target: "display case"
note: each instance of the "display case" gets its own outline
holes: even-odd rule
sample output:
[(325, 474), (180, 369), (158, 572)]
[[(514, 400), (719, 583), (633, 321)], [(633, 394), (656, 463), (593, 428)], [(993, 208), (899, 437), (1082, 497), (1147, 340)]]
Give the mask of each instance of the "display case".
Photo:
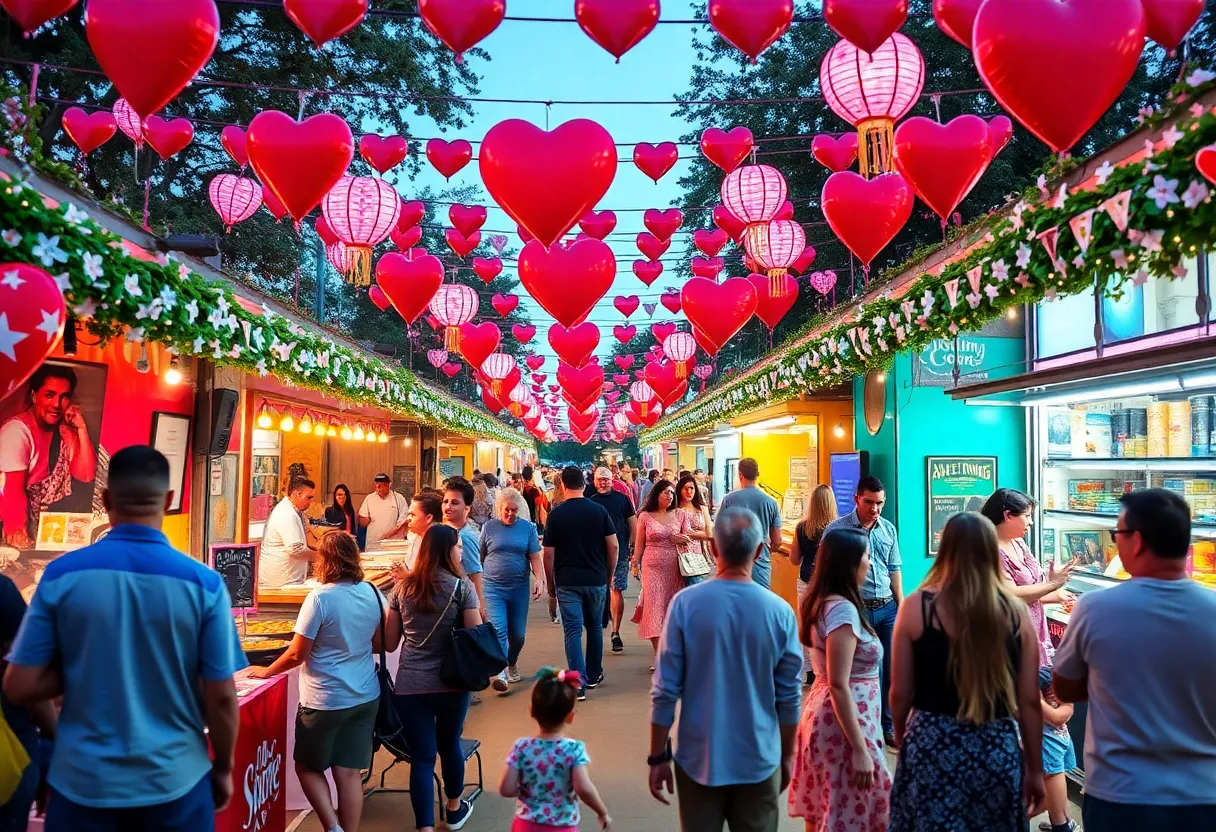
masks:
[(250, 485), (249, 540), (261, 540), (266, 522), (277, 501), (280, 489), (281, 435), (278, 431), (254, 429), (252, 433), (251, 452)]

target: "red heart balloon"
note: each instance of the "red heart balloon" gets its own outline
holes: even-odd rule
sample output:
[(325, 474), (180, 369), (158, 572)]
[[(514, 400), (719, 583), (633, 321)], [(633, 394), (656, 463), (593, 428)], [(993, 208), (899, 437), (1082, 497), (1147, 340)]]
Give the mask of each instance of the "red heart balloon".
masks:
[(743, 327), (756, 311), (758, 300), (755, 288), (751, 282), (741, 277), (730, 278), (720, 284), (708, 279), (694, 277), (684, 285), (681, 295), (683, 311), (696, 330), (700, 330), (712, 344), (723, 345)]
[(893, 153), (895, 167), (917, 194), (944, 222), (979, 181), (991, 162), (993, 155), (988, 124), (978, 115), (962, 115), (944, 125), (925, 117), (915, 117), (905, 120), (896, 131)]
[(650, 362), (645, 369), (645, 380), (654, 392), (656, 397), (665, 410), (680, 399), (687, 390), (687, 381), (678, 377), (675, 364), (671, 362)]
[(519, 299), (517, 295), (496, 293), (492, 299), (492, 305), (495, 309), (502, 317), (506, 317), (518, 307)]
[(583, 232), (592, 238), (602, 240), (614, 229), (617, 223), (617, 218), (614, 212), (606, 210), (598, 212), (590, 212), (579, 221), (579, 226)]
[(1179, 47), (1186, 36), (1198, 21), (1204, 10), (1205, 0), (1142, 0), (1146, 15), (1146, 29), (1148, 37), (1168, 50), (1173, 50)]
[(398, 230), (404, 231), (419, 224), (425, 216), (425, 205), (420, 201), (415, 201), (405, 202), (403, 201), (397, 225)]
[(726, 232), (719, 228), (712, 230), (696, 230), (693, 235), (693, 241), (696, 248), (708, 257), (716, 257), (730, 238)]
[(445, 238), (450, 248), (461, 258), (465, 258), (470, 254), (480, 245), (481, 239), (480, 231), (475, 231), (467, 237), (454, 228), (445, 229)]
[(110, 111), (97, 111), (90, 114), (77, 107), (70, 107), (63, 115), (62, 122), (64, 130), (85, 156), (112, 138), (117, 132), (117, 121)]
[(580, 368), (574, 368), (567, 364), (559, 362), (557, 376), (560, 387), (567, 396), (576, 403), (577, 409), (584, 410), (591, 406), (601, 395), (604, 379), (604, 371), (598, 364), (589, 363)]
[(287, 209), (278, 198), (267, 188), (263, 188), (263, 206), (270, 212), (277, 222), (282, 220), (287, 214)]
[(706, 257), (692, 257), (690, 267), (694, 276), (715, 279), (725, 269), (725, 263), (724, 258), (720, 257), (704, 258)]
[(1199, 150), (1196, 156), (1196, 168), (1211, 183), (1216, 184), (1216, 145), (1210, 145)]
[(657, 261), (670, 247), (671, 243), (671, 239), (661, 240), (655, 235), (649, 232), (640, 232), (636, 238), (636, 244), (641, 253), (651, 261)]
[(612, 138), (602, 126), (585, 119), (571, 120), (548, 132), (522, 120), (512, 119), (501, 122), (490, 129), (482, 143), (479, 155), (479, 165), (485, 187), (503, 210), (546, 247), (552, 246), (602, 198), (612, 183), (617, 169), (617, 156)]
[(637, 330), (635, 325), (630, 324), (626, 326), (616, 325), (613, 330), (614, 335), (621, 344), (626, 344), (636, 336)]
[(796, 280), (788, 275), (783, 276), (784, 286), (784, 293), (778, 296), (771, 295), (771, 280), (768, 276), (753, 274), (747, 278), (756, 288), (758, 302), (756, 311), (756, 315), (770, 330), (774, 330), (783, 317), (788, 313), (798, 299), (798, 285)]
[(635, 146), (633, 160), (636, 166), (645, 174), (657, 183), (664, 175), (672, 169), (678, 160), (678, 146), (672, 142), (664, 142), (658, 145), (643, 142)]
[(87, 40), (100, 66), (121, 95), (141, 118), (147, 118), (173, 100), (207, 63), (218, 44), (220, 29), (219, 13), (214, 0), (89, 0), (84, 17)]
[(315, 115), (299, 123), (280, 111), (264, 111), (255, 116), (248, 128), (246, 136), (250, 164), (265, 186), (276, 195), (297, 222), (319, 205), (325, 196), (344, 175), (353, 158), (354, 142), (350, 127), (339, 117), (330, 113)]
[(556, 246), (546, 251), (540, 240), (534, 240), (523, 248), (518, 260), (518, 273), (520, 281), (532, 297), (553, 317), (565, 326), (572, 327), (582, 322), (611, 286), (616, 274), (616, 260), (608, 245), (598, 240), (581, 240), (566, 248)]
[(572, 429), (580, 433), (589, 432), (593, 431), (598, 422), (600, 414), (593, 406), (591, 409), (583, 413), (573, 409), (568, 409), (568, 420)]
[[(614, 356), (614, 362), (618, 368), (623, 371), (630, 369), (634, 365), (635, 359), (633, 355)], [(623, 383), (618, 380), (614, 379), (618, 384)]]
[(51, 354), (61, 341), (67, 317), (67, 309), (61, 292), (54, 278), (40, 268), (20, 263), (0, 263), (0, 391), (0, 398), (4, 398), (26, 382)]
[(493, 258), (489, 259), (477, 257), (474, 258), (472, 267), (474, 272), (482, 279), (485, 284), (489, 285), (503, 270), (503, 264), (501, 258)]
[(681, 308), (681, 301), (679, 293), (674, 290), (671, 290), (661, 296), (660, 300), (664, 307), (673, 314), (679, 313)]
[(867, 267), (878, 253), (896, 236), (910, 217), (913, 206), (913, 192), (904, 179), (896, 173), (883, 174), (867, 180), (852, 171), (843, 171), (829, 177), (822, 191), (821, 206), (826, 219), (835, 234)]
[(461, 170), (471, 161), (473, 153), (471, 144), (467, 140), (460, 139), (449, 142), (436, 138), (428, 141), (426, 148), (426, 155), (429, 162), (445, 179), (449, 179)]
[(316, 47), (320, 46), (349, 32), (362, 22), (368, 11), (368, 0), (284, 0), (284, 10), (289, 19), (311, 39)]
[(512, 325), (512, 334), (519, 343), (527, 343), (531, 341), (534, 336), (536, 331), (536, 327), (532, 325), (518, 324)]
[(614, 307), (619, 311), (627, 318), (635, 312), (639, 306), (639, 298), (635, 295), (618, 296), (613, 299)]
[(972, 35), (975, 18), (979, 8), (984, 0), (933, 0), (932, 11), (938, 27), (947, 35), (969, 49), (972, 45)]
[(144, 135), (147, 142), (155, 150), (162, 160), (167, 160), (187, 147), (193, 139), (194, 131), (192, 123), (183, 117), (169, 121), (156, 116), (149, 116), (144, 123)]
[(715, 224), (729, 235), (732, 240), (739, 244), (746, 228), (746, 224), (723, 206), (717, 206), (713, 209), (712, 216)]
[(414, 226), (402, 231), (395, 229), (390, 233), (390, 238), (394, 245), (402, 252), (409, 252), (421, 240), (422, 234), (422, 229), (418, 226)]
[(558, 357), (571, 366), (576, 368), (586, 364), (599, 343), (600, 337), (599, 329), (594, 323), (586, 322), (568, 329), (560, 324), (553, 324), (548, 331), (548, 340)]
[(380, 257), (376, 267), (376, 283), (388, 298), (401, 317), (411, 325), (426, 311), (430, 302), (438, 291), (444, 277), (444, 265), (437, 257), (426, 255), (409, 261), (403, 254), (391, 252)]
[(525, 361), (530, 370), (536, 371), (545, 364), (545, 360), (543, 356), (535, 355), (528, 355), (525, 359)]
[(843, 38), (867, 54), (872, 54), (906, 22), (908, 14), (908, 0), (824, 0), (823, 13), (826, 24)]
[(994, 159), (1013, 138), (1013, 126), (1011, 121), (1008, 117), (1001, 115), (989, 119), (988, 124), (992, 154)]
[(384, 174), (404, 161), (408, 154), (408, 145), (405, 139), (398, 135), (383, 137), (377, 134), (368, 134), (360, 137), (359, 146), (360, 154), (365, 161), (379, 173)]
[(427, 28), (456, 54), (456, 62), (461, 63), (463, 53), (474, 46), (494, 31), (504, 19), (506, 7), (505, 0), (418, 0), (419, 14)]
[(246, 145), (246, 132), (241, 128), (234, 125), (227, 125), (221, 132), (220, 137), (221, 145), (237, 165), (244, 169), (248, 164), (248, 155)]
[[(676, 325), (671, 322), (660, 322), (652, 325), (652, 334), (660, 346), (668, 337), (676, 332)], [(661, 347), (653, 347), (650, 349), (658, 351), (661, 355)]]
[(619, 63), (621, 57), (655, 29), (659, 19), (660, 11), (659, 0), (575, 0), (575, 17), (581, 29), (594, 41), (615, 57)]
[(483, 206), (452, 205), (449, 210), (449, 218), (454, 228), (467, 238), (482, 228), (487, 218), (487, 209)]
[(652, 285), (663, 272), (663, 267), (662, 263), (657, 261), (635, 260), (632, 269), (635, 275), (647, 286)]
[(708, 128), (703, 132), (700, 145), (703, 155), (712, 163), (728, 173), (734, 170), (752, 151), (754, 142), (752, 132), (744, 126), (734, 127), (729, 133), (715, 127)]
[(750, 57), (752, 64), (768, 48), (788, 31), (794, 16), (794, 3), (790, 0), (709, 0), (708, 13), (710, 24), (723, 38)]
[(649, 209), (644, 213), (644, 224), (654, 235), (658, 240), (670, 243), (671, 237), (679, 228), (683, 221), (683, 213), (677, 208), (665, 209), (667, 210)]
[(490, 321), (479, 324), (468, 323), (461, 324), (460, 329), (459, 351), (471, 367), (480, 369), (488, 357), (496, 351), (501, 341), (501, 332), (498, 326)]
[(391, 302), (387, 296), (378, 285), (372, 285), (369, 289), (369, 299), (376, 307), (382, 311), (386, 311), (391, 306)]
[(703, 332), (694, 325), (692, 332), (694, 338), (699, 346), (711, 357), (716, 356), (721, 349), (721, 345), (712, 340)]
[[(461, 364), (454, 362), (446, 362), (441, 369), (450, 379), (454, 377), (461, 371)], [(483, 399), (489, 406), (489, 401), (483, 397)], [(500, 404), (499, 410), (503, 409)]]
[(28, 34), (32, 33), (46, 22), (64, 14), (77, 4), (78, 0), (0, 0), (0, 7), (4, 8), (17, 22), (24, 33)]
[(1117, 99), (1136, 70), (1144, 45), (1146, 22), (1143, 0), (985, 0), (978, 11), (973, 31), (973, 54), (980, 77), (1005, 109), (1052, 149), (1060, 153), (1073, 147)]
[(817, 252), (813, 246), (808, 245), (800, 256), (790, 268), (790, 271), (799, 274), (803, 274), (815, 261)]
[(849, 169), (857, 158), (858, 152), (858, 137), (856, 132), (841, 135), (838, 139), (828, 135), (819, 135), (814, 138), (811, 145), (812, 155), (818, 162), (834, 172), (838, 172)]

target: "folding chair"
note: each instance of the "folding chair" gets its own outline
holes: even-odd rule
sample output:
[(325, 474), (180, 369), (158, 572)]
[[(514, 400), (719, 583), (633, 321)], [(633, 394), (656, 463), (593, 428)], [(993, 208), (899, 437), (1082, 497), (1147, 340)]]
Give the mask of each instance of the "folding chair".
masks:
[[(460, 743), (462, 759), (466, 766), (466, 779), (464, 792), (462, 798), (474, 803), (484, 790), (484, 777), (482, 759), (480, 753), (481, 741), (461, 738)], [(380, 793), (410, 793), (409, 788), (390, 788), (385, 785), (388, 772), (400, 762), (413, 766), (408, 748), (403, 737), (399, 736), (388, 740), (380, 739), (379, 744), (393, 755), (393, 760), (381, 773), (379, 785), (364, 791), (365, 798)], [(446, 812), (446, 801), (440, 776), (432, 770), (438, 806), (438, 818), (441, 822), (445, 820)], [(467, 776), (467, 765), (471, 757), (476, 759), (477, 769), (476, 780), (471, 782)], [(377, 749), (373, 748), (373, 758), (363, 778), (364, 786), (373, 778), (374, 755)]]

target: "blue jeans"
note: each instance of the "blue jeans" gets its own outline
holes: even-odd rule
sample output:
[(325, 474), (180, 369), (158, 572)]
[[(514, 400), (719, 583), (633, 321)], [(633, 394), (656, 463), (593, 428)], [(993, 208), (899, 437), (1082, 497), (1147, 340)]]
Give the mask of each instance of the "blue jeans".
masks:
[(510, 666), (515, 667), (525, 642), (526, 630), (530, 599), (530, 589), (526, 577), (522, 584), (514, 585), (487, 581), (483, 583), (484, 602), (490, 622), (494, 624), (501, 646)]
[[(585, 683), (599, 678), (603, 671), (603, 630), (601, 625), (607, 591), (607, 586), (586, 586), (582, 587), (558, 587), (557, 594), (564, 634), (565, 650), (568, 668), (579, 672)], [(582, 647), (582, 633), (585, 628), (587, 635), (585, 660)]]
[(771, 564), (766, 546), (760, 559), (758, 557), (753, 566), (752, 574), (752, 578), (755, 583), (766, 588), (771, 588)]
[(896, 603), (893, 599), (877, 610), (865, 609), (866, 617), (881, 642), (883, 650), (880, 678), (882, 712), (881, 717), (882, 728), (885, 733), (893, 732), (893, 722), (889, 702), (889, 692), (891, 680), (891, 649), (893, 630), (898, 608)]
[(440, 758), (444, 792), (449, 799), (462, 797), (464, 790), (465, 762), (459, 745), (470, 698), (466, 691), (399, 695), (395, 697), (396, 708), (402, 722), (404, 736), (410, 757), (410, 796), (417, 828), (433, 826), (435, 822), (435, 806), (433, 796), (433, 780), (436, 758)]
[(1191, 832), (1195, 830), (1216, 828), (1216, 804), (1176, 806), (1130, 804), (1111, 803), (1086, 794), (1084, 798), (1083, 811), (1084, 828), (1096, 832)]
[(44, 828), (48, 832), (214, 832), (215, 820), (210, 774), (201, 779), (186, 795), (168, 803), (136, 808), (97, 808), (78, 805), (52, 789), (47, 809)]

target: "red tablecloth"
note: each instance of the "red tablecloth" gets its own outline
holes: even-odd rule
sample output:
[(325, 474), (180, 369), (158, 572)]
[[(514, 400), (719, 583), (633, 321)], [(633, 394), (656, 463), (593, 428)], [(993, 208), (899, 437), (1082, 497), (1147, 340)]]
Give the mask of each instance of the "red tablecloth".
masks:
[(286, 826), (287, 780), (292, 763), (287, 753), (287, 718), (288, 680), (284, 675), (265, 681), (238, 678), (237, 685), (240, 697), (240, 724), (235, 753), (233, 798), (228, 808), (216, 817), (216, 832), (284, 832)]

